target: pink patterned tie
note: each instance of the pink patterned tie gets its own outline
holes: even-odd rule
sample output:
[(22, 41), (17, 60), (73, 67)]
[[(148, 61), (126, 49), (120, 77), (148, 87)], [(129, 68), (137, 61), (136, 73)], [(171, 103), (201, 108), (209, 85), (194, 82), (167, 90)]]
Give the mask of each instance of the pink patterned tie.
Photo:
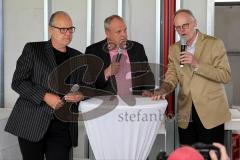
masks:
[(131, 69), (129, 61), (128, 55), (123, 53), (123, 54), (120, 61), (120, 69), (118, 73), (115, 76), (117, 84), (117, 94), (121, 97), (126, 97), (130, 95), (132, 95), (132, 88), (131, 73)]
[[(120, 69), (118, 73), (115, 76), (116, 81), (117, 85), (117, 94), (122, 97), (126, 97), (130, 95), (132, 95), (132, 83), (131, 70), (129, 58), (126, 50), (122, 50), (122, 55), (120, 61)], [(110, 50), (111, 61), (114, 62), (116, 61), (116, 59), (118, 52), (117, 50), (112, 50), (111, 52)]]

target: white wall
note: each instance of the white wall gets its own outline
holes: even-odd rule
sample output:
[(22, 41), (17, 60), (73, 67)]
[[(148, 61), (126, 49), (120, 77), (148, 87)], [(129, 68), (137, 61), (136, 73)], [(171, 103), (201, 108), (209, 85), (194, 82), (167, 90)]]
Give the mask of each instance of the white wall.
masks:
[(156, 38), (156, 17), (155, 0), (127, 0), (126, 3), (126, 13), (125, 11), (126, 17), (126, 21), (128, 29), (128, 33), (129, 39), (140, 42), (144, 45), (147, 56), (148, 56), (149, 62), (155, 63), (156, 62), (155, 57), (156, 59), (156, 42), (155, 44)]
[(198, 28), (199, 28), (201, 32), (206, 33), (207, 33), (207, 0), (181, 0), (182, 2), (182, 8), (189, 9), (193, 12), (194, 15), (197, 20), (198, 24)]
[(86, 43), (87, 31), (86, 33), (87, 27), (86, 23), (87, 21), (87, 0), (70, 0), (72, 1), (66, 0), (50, 0), (52, 1), (51, 6), (52, 10), (50, 14), (60, 10), (66, 11), (71, 16), (73, 23), (73, 24), (76, 28), (76, 32), (73, 35), (73, 39), (70, 45), (70, 46), (75, 48), (82, 52), (84, 52), (86, 47), (87, 41)]
[(3, 0), (3, 15), (4, 43), (4, 88), (4, 95), (5, 107), (13, 107), (13, 106), (18, 95), (11, 89), (11, 84), (13, 73), (14, 72), (17, 58), (19, 57), (22, 51), (23, 47), (26, 42), (33, 41), (39, 41), (43, 40), (43, 0), (24, 0), (20, 1), (14, 0)]
[(109, 16), (113, 14), (117, 14), (117, 0), (95, 0), (95, 6), (94, 20), (95, 25), (94, 29), (94, 33), (93, 42), (97, 42), (103, 40), (105, 38), (104, 25), (104, 19)]
[[(20, 1), (16, 0), (3, 0), (3, 11), (4, 19), (3, 17), (4, 29), (4, 82), (4, 95), (5, 107), (13, 107), (14, 104), (18, 96), (11, 88), (11, 82), (17, 59), (21, 54), (25, 43), (32, 41), (42, 41), (44, 38), (44, 0), (24, 0)], [(141, 42), (144, 46), (150, 62), (155, 62), (156, 57), (155, 28), (155, 0), (127, 0), (126, 3), (125, 9), (126, 20), (128, 28), (129, 39)], [(69, 13), (72, 18), (73, 23), (76, 28), (72, 42), (70, 46), (84, 52), (87, 44), (87, 0), (64, 0), (56, 0), (58, 1), (51, 0), (50, 5), (51, 9), (50, 14), (58, 10), (63, 10)], [(99, 41), (105, 38), (103, 22), (106, 17), (117, 13), (117, 0), (95, 0), (95, 4), (93, 18), (94, 25), (93, 38), (93, 42)]]
[[(126, 0), (126, 5), (124, 6), (123, 4), (123, 15), (126, 15), (125, 20), (127, 25), (128, 37), (129, 39), (140, 42), (144, 45), (146, 52), (150, 62), (155, 62), (156, 53), (155, 38), (156, 34), (155, 33), (155, 25), (156, 27), (155, 20), (155, 11), (156, 13), (155, 6), (155, 0)], [(104, 24), (103, 22), (105, 18), (113, 14), (118, 14), (118, 9), (117, 0), (96, 0), (95, 8), (94, 21), (95, 25), (94, 34), (94, 40), (92, 41), (96, 42), (104, 39), (105, 37), (104, 28)]]

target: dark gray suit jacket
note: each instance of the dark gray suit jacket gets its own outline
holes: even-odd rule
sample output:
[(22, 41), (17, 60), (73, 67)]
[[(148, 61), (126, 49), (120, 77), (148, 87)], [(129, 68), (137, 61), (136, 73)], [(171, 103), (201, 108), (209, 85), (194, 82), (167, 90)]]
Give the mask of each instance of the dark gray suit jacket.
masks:
[[(15, 72), (13, 76), (12, 85), (12, 89), (16, 91), (19, 95), (19, 98), (17, 100), (12, 112), (6, 125), (5, 130), (17, 136), (33, 142), (37, 142), (42, 139), (48, 128), (51, 121), (54, 117), (53, 114), (53, 110), (43, 101), (43, 97), (46, 92), (50, 92), (58, 94), (55, 89), (49, 88), (49, 75), (57, 66), (52, 48), (51, 40), (44, 42), (35, 42), (27, 43), (24, 48), (22, 54), (18, 59)], [(77, 139), (78, 133), (77, 122), (73, 122), (75, 123), (70, 123), (70, 133), (72, 141), (72, 146), (77, 146)], [(82, 54), (78, 51), (69, 47), (67, 47), (70, 58)], [(70, 78), (72, 82), (70, 83), (81, 83), (81, 75), (77, 75)], [(72, 107), (75, 112), (77, 112), (77, 105)], [(79, 71), (74, 74), (81, 74)]]

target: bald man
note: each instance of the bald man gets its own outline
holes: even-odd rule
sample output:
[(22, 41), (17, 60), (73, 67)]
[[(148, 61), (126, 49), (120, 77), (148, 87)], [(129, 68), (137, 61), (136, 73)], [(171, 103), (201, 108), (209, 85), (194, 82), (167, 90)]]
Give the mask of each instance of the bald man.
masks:
[[(65, 95), (61, 95), (61, 91), (57, 91), (49, 86), (48, 80), (50, 75), (57, 67), (65, 62), (70, 58), (81, 54), (82, 53), (68, 46), (72, 39), (75, 28), (70, 17), (66, 12), (59, 11), (51, 15), (48, 28), (50, 37), (51, 37), (49, 41), (27, 43), (24, 48), (22, 54), (18, 59), (12, 82), (12, 89), (18, 93), (19, 97), (8, 120), (5, 130), (10, 133), (18, 137), (20, 148), (22, 154), (23, 160), (44, 160), (44, 156), (48, 160), (68, 160), (71, 147), (73, 146), (77, 146), (77, 137), (78, 133), (77, 128), (77, 122), (67, 122), (57, 118), (53, 112), (63, 106), (61, 105), (63, 98), (65, 102), (76, 103), (83, 99), (83, 95), (79, 91)], [(73, 75), (65, 79), (67, 79), (65, 83), (81, 83), (78, 79), (74, 79), (74, 77), (78, 77), (83, 75)], [(59, 87), (65, 84), (60, 84), (61, 79), (57, 79), (54, 84), (55, 84)], [(78, 104), (72, 106), (73, 110), (77, 112)], [(61, 72), (57, 72), (57, 77), (61, 77)], [(81, 73), (73, 73), (77, 74)]]
[(99, 42), (95, 43), (91, 45), (86, 48), (85, 54), (93, 55), (99, 58), (103, 61), (104, 65), (101, 71), (98, 76), (95, 84), (97, 89), (103, 90), (113, 94), (121, 96), (122, 98), (127, 97), (131, 95), (141, 95), (146, 96), (150, 94), (150, 90), (154, 89), (155, 83), (154, 76), (148, 63), (148, 59), (146, 55), (145, 50), (143, 45), (135, 41), (128, 40), (127, 27), (123, 18), (117, 15), (111, 15), (104, 20), (104, 26), (106, 38)]

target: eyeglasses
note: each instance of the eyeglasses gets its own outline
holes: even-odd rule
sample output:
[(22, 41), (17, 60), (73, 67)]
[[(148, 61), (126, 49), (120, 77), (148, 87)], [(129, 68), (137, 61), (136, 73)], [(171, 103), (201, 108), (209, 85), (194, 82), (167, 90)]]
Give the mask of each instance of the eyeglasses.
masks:
[(59, 29), (60, 33), (65, 34), (68, 30), (70, 33), (74, 33), (75, 31), (75, 27), (63, 28), (58, 27), (54, 26), (50, 26), (57, 29)]
[(184, 29), (188, 29), (189, 28), (189, 24), (191, 23), (186, 23), (181, 26), (175, 26), (175, 30), (179, 32), (180, 31)]

